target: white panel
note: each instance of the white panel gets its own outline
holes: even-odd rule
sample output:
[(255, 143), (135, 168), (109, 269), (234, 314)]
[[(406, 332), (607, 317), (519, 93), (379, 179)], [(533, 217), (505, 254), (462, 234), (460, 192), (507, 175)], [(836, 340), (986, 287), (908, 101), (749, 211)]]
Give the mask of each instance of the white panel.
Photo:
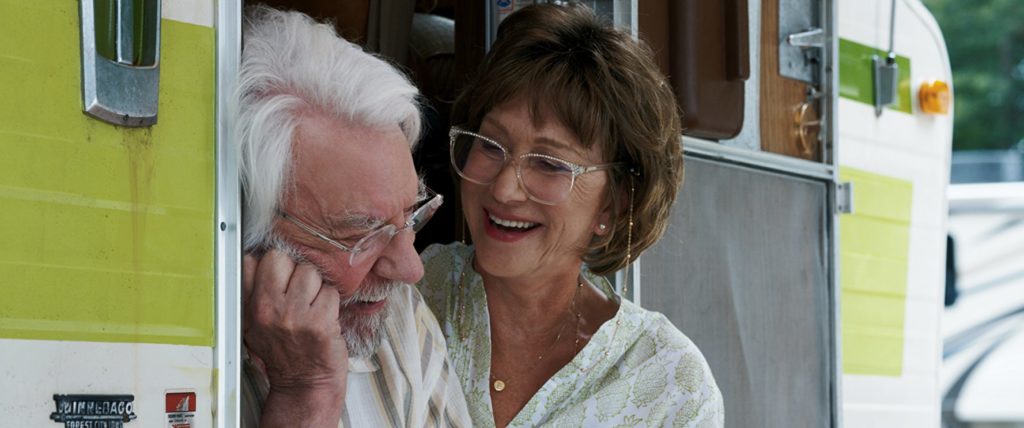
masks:
[[(844, 397), (844, 408), (868, 406), (875, 406), (879, 407), (890, 406), (895, 407), (904, 406), (908, 408), (934, 406), (938, 414), (937, 402), (939, 397), (937, 376), (906, 373), (899, 377), (872, 376), (858, 375), (845, 375), (843, 379)], [(846, 425), (856, 427), (860, 425)]]
[[(946, 160), (932, 159), (926, 162), (921, 154), (903, 150), (885, 144), (848, 135), (841, 134), (842, 142), (839, 151), (841, 166), (855, 168), (912, 182), (913, 202), (911, 216), (911, 223), (917, 227), (929, 227), (935, 230), (944, 231), (947, 208), (946, 197), (946, 186), (948, 182), (948, 153)], [(861, 108), (865, 105), (847, 100), (840, 100), (840, 112), (844, 114), (849, 110)], [(854, 187), (854, 209), (856, 210), (857, 191)]]
[(938, 315), (942, 310), (941, 305), (944, 295), (945, 266), (944, 262), (945, 258), (946, 235), (942, 230), (933, 228), (911, 227), (910, 232), (910, 258), (908, 262), (908, 279), (907, 298), (940, 303), (933, 310)]
[(939, 326), (942, 318), (942, 312), (936, 306), (934, 300), (909, 299), (907, 305), (905, 327), (905, 332), (925, 332), (938, 338), (934, 333)]
[[(936, 388), (936, 395), (941, 363), (941, 350), (942, 346), (941, 339), (935, 333), (939, 326), (936, 322), (931, 329), (904, 330), (903, 375), (919, 381), (923, 378), (929, 378), (929, 388)], [(925, 305), (915, 305), (911, 301), (908, 307), (925, 309)], [(907, 315), (911, 314), (916, 311), (907, 310)]]
[[(948, 161), (952, 134), (945, 134), (951, 130), (951, 116), (934, 116), (921, 113), (910, 114), (886, 109), (881, 116), (876, 118), (873, 106), (841, 97), (840, 102), (839, 130), (841, 138), (851, 137), (878, 144), (888, 148), (914, 154), (919, 158), (914, 163)], [(920, 82), (911, 82), (911, 98), (915, 98)], [(913, 71), (916, 57), (911, 56), (911, 67)], [(848, 148), (841, 145), (840, 150)]]
[(147, 344), (133, 344), (0, 339), (0, 384), (5, 385), (0, 391), (0, 413), (5, 421), (18, 421), (20, 426), (45, 427), (58, 427), (49, 417), (55, 409), (54, 394), (130, 394), (135, 396), (135, 414), (139, 417), (127, 426), (142, 427), (158, 427), (167, 425), (165, 409), (165, 393), (169, 390), (193, 390), (197, 397), (194, 427), (207, 428), (212, 426), (213, 349), (206, 347)]
[[(904, 368), (900, 377), (843, 375), (843, 424), (849, 427), (939, 427), (939, 374), (941, 363), (940, 317), (943, 299), (946, 218), (947, 206), (945, 193), (948, 181), (952, 130), (952, 114), (935, 116), (920, 113), (916, 99), (919, 86), (925, 80), (939, 79), (951, 82), (947, 53), (937, 25), (918, 0), (899, 0), (897, 4), (895, 52), (911, 59), (911, 93), (913, 114), (887, 110), (876, 119), (873, 106), (845, 99), (838, 99), (839, 162), (841, 166), (855, 168), (909, 181), (913, 184), (913, 197), (904, 338)], [(889, 0), (839, 0), (838, 5), (839, 37), (881, 49), (889, 49)], [(858, 197), (854, 188), (854, 207)]]
[(214, 24), (215, 14), (214, 0), (162, 0), (161, 8), (162, 18), (213, 28)]
[(838, 14), (839, 37), (870, 46), (883, 47), (888, 45), (888, 36), (889, 8), (888, 1), (883, 2), (876, 0), (839, 0), (837, 6)]

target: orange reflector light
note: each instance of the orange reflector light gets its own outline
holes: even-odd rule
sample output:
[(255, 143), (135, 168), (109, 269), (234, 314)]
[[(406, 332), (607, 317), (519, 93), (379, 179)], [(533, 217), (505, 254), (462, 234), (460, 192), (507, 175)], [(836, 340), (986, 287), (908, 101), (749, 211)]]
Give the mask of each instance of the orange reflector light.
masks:
[(950, 90), (947, 83), (939, 80), (928, 82), (924, 82), (919, 89), (919, 99), (921, 110), (926, 113), (931, 114), (948, 114), (950, 101)]

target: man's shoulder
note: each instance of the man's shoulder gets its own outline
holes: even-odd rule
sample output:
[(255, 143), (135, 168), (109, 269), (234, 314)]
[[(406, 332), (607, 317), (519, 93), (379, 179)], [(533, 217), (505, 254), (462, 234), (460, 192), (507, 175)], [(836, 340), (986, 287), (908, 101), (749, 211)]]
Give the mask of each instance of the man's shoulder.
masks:
[[(391, 296), (389, 304), (392, 305), (387, 321), (388, 339), (389, 345), (399, 354), (421, 354), (427, 347), (444, 349), (445, 345), (438, 321), (429, 307), (425, 303), (424, 298), (415, 286), (408, 284), (401, 284)], [(418, 349), (409, 349), (413, 347)]]
[(390, 298), (390, 304), (393, 305), (391, 315), (400, 317), (405, 310), (413, 309), (418, 305), (422, 303), (423, 298), (419, 291), (414, 286), (404, 283), (400, 283)]
[(469, 419), (461, 389), (448, 361), (445, 339), (435, 318), (416, 287), (403, 283), (393, 294), (390, 300), (391, 308), (386, 323), (387, 336), (374, 357), (384, 372), (400, 376), (402, 387), (394, 387), (406, 394), (395, 402), (409, 402), (408, 426), (443, 425), (470, 426)]

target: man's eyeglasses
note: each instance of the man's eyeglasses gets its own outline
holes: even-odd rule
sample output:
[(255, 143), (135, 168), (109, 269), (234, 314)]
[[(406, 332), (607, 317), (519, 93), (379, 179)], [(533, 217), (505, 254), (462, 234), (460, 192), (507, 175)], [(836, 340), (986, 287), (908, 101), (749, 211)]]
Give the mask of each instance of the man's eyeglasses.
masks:
[(324, 232), (299, 220), (293, 216), (279, 210), (277, 215), (294, 224), (301, 229), (342, 250), (350, 253), (349, 266), (356, 266), (379, 255), (389, 244), (396, 234), (408, 230), (417, 234), (443, 203), (443, 196), (425, 187), (424, 201), (407, 217), (403, 226), (399, 227), (389, 223), (374, 229), (361, 238), (353, 245), (347, 245), (330, 237)]
[(513, 160), (508, 149), (493, 139), (452, 126), (449, 133), (451, 162), (459, 176), (473, 183), (484, 185), (491, 185), (510, 160), (515, 164), (518, 181), (531, 199), (542, 204), (555, 205), (565, 200), (571, 192), (575, 179), (581, 175), (614, 167), (620, 163), (612, 163), (588, 166), (580, 165), (548, 155), (535, 153), (526, 153)]

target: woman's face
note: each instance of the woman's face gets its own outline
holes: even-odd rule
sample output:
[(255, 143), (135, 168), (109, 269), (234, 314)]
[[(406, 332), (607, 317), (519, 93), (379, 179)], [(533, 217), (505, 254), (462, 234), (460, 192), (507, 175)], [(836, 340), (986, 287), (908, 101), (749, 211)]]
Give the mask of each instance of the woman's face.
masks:
[[(463, 210), (476, 250), (477, 267), (487, 274), (501, 278), (521, 278), (554, 274), (566, 269), (578, 269), (584, 250), (594, 235), (606, 233), (597, 226), (608, 221), (606, 203), (607, 171), (598, 171), (578, 176), (568, 196), (556, 205), (545, 205), (530, 199), (517, 177), (513, 162), (508, 162), (491, 185), (483, 185), (461, 180)], [(514, 100), (497, 106), (486, 115), (481, 124), (479, 133), (496, 141), (507, 149), (512, 160), (526, 153), (544, 154), (583, 166), (605, 163), (596, 143), (586, 150), (575, 134), (563, 125), (549, 112), (543, 112), (544, 121), (535, 127), (527, 103), (521, 100)]]

